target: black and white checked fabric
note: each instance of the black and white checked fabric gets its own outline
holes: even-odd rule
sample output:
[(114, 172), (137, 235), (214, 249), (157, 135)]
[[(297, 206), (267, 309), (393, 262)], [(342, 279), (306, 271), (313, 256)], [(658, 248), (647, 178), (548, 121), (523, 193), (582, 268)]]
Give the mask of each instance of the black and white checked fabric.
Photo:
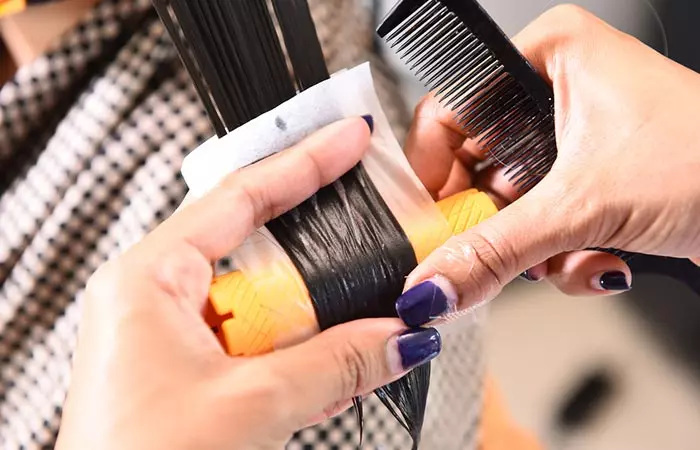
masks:
[[(103, 262), (116, 256), (143, 237), (180, 204), (186, 189), (178, 173), (184, 156), (213, 132), (178, 58), (148, 0), (104, 0), (53, 48), (19, 73), (0, 89), (0, 449), (53, 448), (70, 376), (70, 360), (75, 343), (82, 289), (91, 273)], [(476, 449), (481, 396), (481, 327), (475, 324), (445, 335), (445, 353), (435, 366), (423, 449)], [(390, 74), (372, 53), (371, 18), (365, 0), (317, 0), (310, 2), (332, 72), (371, 59), (380, 95), (399, 136), (403, 135), (407, 118)], [(351, 411), (321, 426), (300, 432), (290, 443), (288, 449), (356, 449), (359, 427)], [(366, 402), (364, 449), (410, 449), (408, 437), (375, 398)]]

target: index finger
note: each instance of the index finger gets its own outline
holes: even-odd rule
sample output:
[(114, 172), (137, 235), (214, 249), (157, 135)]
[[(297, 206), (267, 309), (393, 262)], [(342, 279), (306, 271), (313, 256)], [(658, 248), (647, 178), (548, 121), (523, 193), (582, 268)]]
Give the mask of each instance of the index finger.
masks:
[(366, 121), (358, 117), (337, 122), (322, 129), (298, 144), (265, 160), (231, 174), (207, 194), (183, 208), (166, 221), (156, 232), (173, 242), (177, 240), (183, 241), (193, 246), (211, 262), (227, 255), (257, 229), (270, 220), (292, 209), (310, 197), (321, 188), (335, 181), (358, 163), (368, 148), (371, 133)]
[(453, 119), (454, 112), (442, 107), (433, 95), (429, 93), (416, 108), (413, 121), (408, 134), (404, 151), (408, 160), (416, 174), (431, 195), (436, 198), (449, 179), (455, 160), (455, 154), (462, 146), (465, 140), (462, 130)]

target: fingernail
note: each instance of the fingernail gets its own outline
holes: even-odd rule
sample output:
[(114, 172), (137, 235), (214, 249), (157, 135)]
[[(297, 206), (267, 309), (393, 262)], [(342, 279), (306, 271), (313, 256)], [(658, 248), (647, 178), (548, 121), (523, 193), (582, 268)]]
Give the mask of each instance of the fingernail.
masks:
[(532, 274), (531, 270), (527, 270), (521, 274), (520, 277), (522, 279), (529, 282), (534, 283), (541, 281), (541, 279), (536, 277)]
[(396, 337), (390, 344), (389, 355), (390, 368), (394, 374), (400, 374), (426, 363), (437, 357), (441, 350), (442, 346), (440, 334), (435, 328), (428, 328), (426, 329), (417, 329), (409, 330)]
[(625, 291), (630, 289), (630, 285), (627, 280), (625, 273), (618, 271), (613, 272), (609, 272), (605, 273), (600, 277), (599, 281), (599, 285), (602, 290), (611, 291)]
[(449, 313), (456, 312), (456, 308), (457, 298), (455, 290), (447, 280), (436, 277), (431, 280), (425, 281), (406, 291), (396, 302), (396, 310), (399, 316), (404, 322), (408, 326), (412, 328), (418, 327), (441, 317)]
[(372, 115), (363, 115), (362, 118), (367, 124), (369, 128), (371, 133), (375, 132), (374, 131), (374, 120)]

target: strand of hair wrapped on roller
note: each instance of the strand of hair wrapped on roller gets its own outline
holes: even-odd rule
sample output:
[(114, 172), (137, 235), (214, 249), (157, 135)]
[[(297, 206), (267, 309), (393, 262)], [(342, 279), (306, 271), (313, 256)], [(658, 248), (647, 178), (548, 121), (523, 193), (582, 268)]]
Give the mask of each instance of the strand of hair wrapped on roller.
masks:
[[(317, 318), (309, 313), (314, 311), (312, 300), (308, 292), (296, 288), (305, 284), (299, 271), (277, 271), (271, 268), (268, 273), (260, 276), (264, 279), (256, 281), (275, 286), (262, 292), (256, 288), (256, 283), (250, 280), (239, 270), (215, 278), (210, 291), (211, 310), (208, 319), (221, 342), (230, 354), (237, 356), (252, 356), (262, 354), (283, 346), (286, 341), (293, 342), (295, 334), (306, 335), (320, 330)], [(422, 233), (413, 237), (411, 244), (418, 263), (450, 237), (461, 233), (474, 226), (496, 213), (496, 207), (487, 195), (475, 190), (469, 190), (436, 203), (446, 222), (444, 227), (436, 229), (424, 229)], [(391, 307), (394, 301), (387, 299)], [(278, 295), (283, 292), (287, 295)]]

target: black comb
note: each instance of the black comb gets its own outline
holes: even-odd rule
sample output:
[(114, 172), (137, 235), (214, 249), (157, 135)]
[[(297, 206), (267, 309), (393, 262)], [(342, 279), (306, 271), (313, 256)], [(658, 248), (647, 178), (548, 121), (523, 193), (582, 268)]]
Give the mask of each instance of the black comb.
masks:
[[(550, 171), (557, 157), (554, 112), (554, 97), (552, 89), (476, 0), (402, 0), (391, 10), (377, 31), (426, 86), (431, 90), (442, 105), (455, 111), (455, 120), (464, 130), (467, 137), (476, 140), (492, 161), (507, 167), (506, 175), (520, 191), (527, 191), (542, 180)], [(671, 275), (690, 286), (697, 286), (700, 270), (693, 273), (673, 271)], [(638, 254), (612, 249), (594, 249), (617, 255), (628, 263)]]
[(409, 0), (398, 3), (377, 31), (437, 97), (441, 103), (456, 112), (456, 120), (464, 129), (468, 137), (476, 138), (493, 159), (509, 168), (508, 173), (510, 179), (520, 190), (526, 190), (535, 185), (550, 171), (557, 154), (556, 147), (552, 90), (476, 1), (467, 0)]

